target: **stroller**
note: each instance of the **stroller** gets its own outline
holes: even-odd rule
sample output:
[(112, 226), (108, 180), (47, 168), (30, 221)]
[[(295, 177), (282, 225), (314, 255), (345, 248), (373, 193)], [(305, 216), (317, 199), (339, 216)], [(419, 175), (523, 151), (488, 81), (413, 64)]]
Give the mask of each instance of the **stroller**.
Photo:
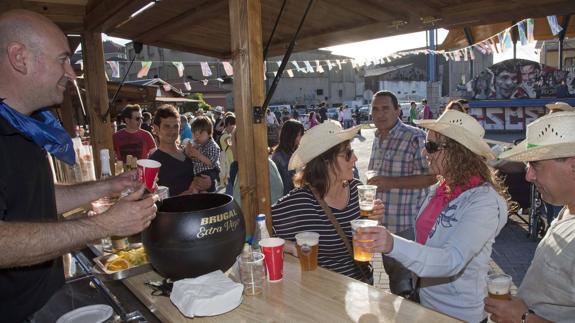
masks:
[(528, 225), (528, 230), (527, 237), (535, 241), (544, 236), (548, 226), (546, 220), (549, 221), (548, 212), (535, 185), (526, 181), (525, 178), (526, 171), (523, 163), (513, 162), (504, 162), (494, 166), (503, 178), (513, 201), (517, 203), (519, 207), (514, 213), (525, 223)]

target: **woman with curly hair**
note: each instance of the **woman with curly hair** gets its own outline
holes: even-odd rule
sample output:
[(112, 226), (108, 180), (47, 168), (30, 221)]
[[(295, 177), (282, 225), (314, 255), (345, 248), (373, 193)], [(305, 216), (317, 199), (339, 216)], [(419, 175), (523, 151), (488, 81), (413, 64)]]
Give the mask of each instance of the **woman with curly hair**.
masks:
[(429, 130), (423, 153), (429, 163), (431, 172), (437, 175), (438, 181), (431, 189), (420, 210), (415, 226), (416, 242), (405, 240), (388, 232), (384, 227), (365, 228), (355, 238), (362, 242), (356, 244), (369, 252), (382, 252), (397, 260), (415, 274), (421, 303), (426, 306), (468, 322), (486, 322), (483, 300), (487, 296), (486, 280), (494, 240), (506, 223), (510, 197), (501, 180), (487, 162), (495, 157), (483, 139), (484, 129), (473, 117), (455, 110), (447, 110), (436, 120), (415, 120), (416, 124)]

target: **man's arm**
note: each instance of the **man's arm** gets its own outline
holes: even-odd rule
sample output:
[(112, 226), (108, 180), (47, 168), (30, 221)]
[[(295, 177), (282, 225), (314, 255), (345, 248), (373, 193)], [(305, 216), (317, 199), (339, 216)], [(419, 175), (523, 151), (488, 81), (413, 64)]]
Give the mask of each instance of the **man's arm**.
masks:
[(9, 268), (33, 265), (53, 259), (73, 250), (80, 248), (90, 242), (100, 238), (113, 235), (126, 236), (140, 232), (147, 227), (155, 216), (156, 208), (154, 203), (158, 196), (150, 196), (141, 200), (144, 190), (143, 185), (139, 190), (122, 199), (108, 211), (96, 216), (67, 221), (42, 223), (0, 221), (0, 268)]
[(434, 184), (437, 180), (435, 175), (415, 175), (411, 176), (400, 176), (396, 177), (384, 176), (376, 176), (372, 178), (368, 181), (368, 184), (373, 185), (377, 185), (379, 191), (385, 190), (396, 189), (417, 189), (426, 188)]
[(127, 188), (136, 188), (139, 184), (131, 179), (135, 176), (135, 171), (132, 172), (124, 173), (118, 176), (101, 181), (89, 182), (71, 185), (56, 185), (55, 187), (57, 207), (58, 214), (60, 214), (89, 203), (109, 194), (119, 193)]

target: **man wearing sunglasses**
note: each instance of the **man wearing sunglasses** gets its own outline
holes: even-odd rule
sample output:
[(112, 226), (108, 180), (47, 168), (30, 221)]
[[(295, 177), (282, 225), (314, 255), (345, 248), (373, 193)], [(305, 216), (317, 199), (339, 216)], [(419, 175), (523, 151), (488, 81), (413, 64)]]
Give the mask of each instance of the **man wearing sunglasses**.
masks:
[[(399, 117), (401, 110), (396, 96), (390, 91), (380, 91), (374, 94), (372, 104), (372, 115), (374, 123), (377, 129), (374, 140), (368, 169), (375, 171), (376, 176), (368, 180), (368, 184), (377, 185), (378, 189), (377, 198), (381, 199), (385, 206), (385, 214), (381, 223), (392, 232), (413, 240), (413, 232), (414, 220), (427, 193), (427, 188), (436, 181), (435, 176), (429, 175), (428, 164), (421, 151), (424, 147), (425, 135), (424, 130), (404, 124)], [(398, 262), (391, 258), (383, 255), (384, 268), (389, 277), (391, 292), (398, 295), (410, 295), (412, 287), (410, 272)]]
[(140, 106), (136, 104), (137, 105), (128, 105), (121, 111), (121, 117), (126, 126), (125, 128), (117, 132), (113, 136), (113, 142), (116, 158), (123, 161), (125, 164), (127, 155), (131, 155), (139, 159), (143, 159), (147, 158), (150, 152), (156, 148), (156, 144), (151, 134), (141, 128), (143, 118)]

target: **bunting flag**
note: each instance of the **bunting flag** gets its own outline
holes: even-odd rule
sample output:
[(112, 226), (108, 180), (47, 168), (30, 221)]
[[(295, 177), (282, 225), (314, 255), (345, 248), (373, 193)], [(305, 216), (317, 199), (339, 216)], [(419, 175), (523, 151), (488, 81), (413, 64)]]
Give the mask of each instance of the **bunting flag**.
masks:
[(283, 62), (279, 61), (276, 61), (278, 68), (281, 67), (281, 63)]
[(333, 66), (330, 60), (326, 60), (327, 66), (328, 66), (328, 70), (331, 71), (333, 67)]
[(184, 82), (184, 85), (187, 91), (191, 91), (192, 88), (190, 82)]
[(164, 91), (167, 92), (168, 92), (173, 88), (168, 84), (163, 84), (162, 86)]
[(148, 75), (150, 69), (152, 65), (152, 62), (150, 61), (142, 61), (141, 64), (142, 67), (141, 68), (137, 75), (137, 78), (142, 78)]
[(464, 61), (468, 61), (469, 60), (468, 47), (467, 47), (462, 50), (462, 54)]
[(535, 41), (534, 36), (534, 21), (532, 18), (528, 18), (530, 19), (527, 19), (527, 37), (529, 42), (531, 42)]
[[(499, 44), (503, 45), (505, 41), (504, 38), (504, 34), (505, 33), (501, 32), (497, 34), (497, 39)], [(505, 50), (505, 48), (506, 47), (502, 46), (502, 50)]]
[(475, 56), (474, 52), (473, 47), (470, 47), (468, 53), (469, 51), (469, 56), (471, 60), (475, 60)]
[(551, 31), (554, 36), (558, 35), (563, 29), (559, 24), (555, 15), (551, 15), (553, 16), (547, 16), (547, 18)]
[(341, 62), (339, 59), (335, 61), (337, 62), (336, 63), (340, 71), (342, 69)]
[(511, 34), (510, 29), (506, 29), (504, 32), (504, 41), (502, 45), (502, 47), (506, 49), (510, 49), (513, 48), (513, 44)]
[(314, 73), (314, 70), (309, 61), (305, 60), (307, 61), (304, 61), (304, 64), (306, 68), (306, 71), (310, 73)]
[(183, 77), (184, 73), (184, 64), (181, 62), (177, 62), (173, 61), (172, 63), (176, 68), (178, 72), (178, 76), (181, 77)]
[(209, 81), (208, 79), (205, 79), (201, 81), (204, 86), (207, 86)]
[(202, 73), (202, 74), (204, 77), (208, 77), (212, 75), (212, 73), (208, 63), (206, 62), (200, 62)]
[(527, 36), (526, 37), (524, 22), (522, 21), (518, 23), (517, 27), (521, 45), (525, 46), (528, 43)]
[(486, 50), (478, 44), (476, 44), (472, 46), (483, 54), (486, 54)]
[(324, 73), (324, 70), (322, 66), (321, 65), (319, 60), (315, 60), (316, 65), (316, 69), (318, 73)]
[(499, 51), (494, 40), (493, 39), (489, 39), (488, 42), (489, 46), (490, 46), (492, 54), (493, 53), (499, 53)]
[(106, 62), (110, 67), (112, 71), (112, 78), (120, 78), (120, 73), (119, 62), (117, 61), (106, 61)]
[(222, 63), (223, 67), (225, 72), (227, 76), (233, 76), (233, 68), (232, 66), (229, 62), (225, 61), (223, 62)]
[(454, 61), (459, 61), (461, 60), (460, 56), (460, 52), (458, 51), (456, 51), (453, 53), (454, 57)]
[(286, 71), (289, 77), (292, 78), (294, 77), (294, 74), (292, 70), (293, 69), (289, 69)]
[(446, 61), (449, 61), (449, 55), (446, 53), (444, 53), (442, 54)]
[(292, 63), (296, 69), (296, 71), (300, 72), (307, 73), (306, 70), (300, 67), (297, 61), (292, 61)]

